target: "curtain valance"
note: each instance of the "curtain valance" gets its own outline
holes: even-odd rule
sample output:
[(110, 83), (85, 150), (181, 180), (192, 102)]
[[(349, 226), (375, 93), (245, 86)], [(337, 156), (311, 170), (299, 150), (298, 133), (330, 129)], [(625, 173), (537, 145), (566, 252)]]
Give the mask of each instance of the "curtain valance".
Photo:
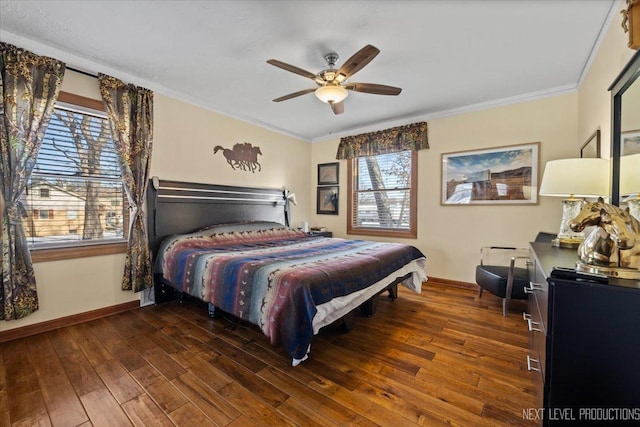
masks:
[(409, 150), (420, 150), (429, 148), (427, 133), (427, 122), (419, 122), (411, 124), (392, 128), (384, 130), (351, 136), (341, 138), (336, 157), (338, 159), (349, 159), (361, 156), (370, 156)]

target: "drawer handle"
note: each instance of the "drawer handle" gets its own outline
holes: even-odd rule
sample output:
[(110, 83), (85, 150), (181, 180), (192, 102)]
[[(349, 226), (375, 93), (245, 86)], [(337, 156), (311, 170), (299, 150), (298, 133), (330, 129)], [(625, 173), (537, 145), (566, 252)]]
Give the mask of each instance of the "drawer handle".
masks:
[(533, 321), (532, 317), (529, 313), (523, 312), (523, 319), (528, 322), (528, 327), (529, 331), (534, 332), (532, 331), (542, 332), (542, 331), (539, 327), (540, 324), (541, 326), (541, 322), (537, 322)]
[(536, 291), (542, 291), (543, 289), (542, 285), (534, 283), (535, 282), (529, 282), (529, 286), (527, 288), (525, 285), (524, 289), (525, 293), (530, 294), (531, 294)]
[(527, 318), (529, 319), (526, 319), (528, 323), (528, 327), (529, 331), (533, 332), (534, 331), (539, 332), (543, 331), (539, 328), (539, 325), (542, 323), (533, 321), (531, 318)]
[(533, 261), (529, 260), (527, 260), (526, 262), (525, 260), (525, 265), (527, 266), (531, 266), (533, 265)]
[[(539, 360), (531, 358), (528, 354), (527, 357), (527, 367), (528, 371), (533, 371), (540, 372), (540, 364)], [(534, 363), (538, 366), (532, 366), (532, 363)]]

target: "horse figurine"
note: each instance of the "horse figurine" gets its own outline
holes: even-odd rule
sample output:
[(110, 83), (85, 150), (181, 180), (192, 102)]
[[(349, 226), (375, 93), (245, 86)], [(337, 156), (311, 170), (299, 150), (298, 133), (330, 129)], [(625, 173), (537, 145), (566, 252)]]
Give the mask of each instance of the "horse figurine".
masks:
[(576, 232), (582, 231), (588, 226), (598, 226), (585, 239), (578, 248), (578, 255), (581, 261), (586, 264), (610, 267), (622, 267), (636, 269), (640, 269), (640, 223), (630, 215), (628, 209), (623, 210), (616, 206), (605, 203), (604, 199), (600, 198), (595, 202), (587, 202), (581, 211), (569, 224), (570, 228)]
[[(625, 242), (620, 237), (621, 233), (616, 236), (621, 241), (617, 243), (620, 250), (620, 258), (619, 263), (621, 267), (632, 268), (640, 270), (640, 221), (639, 221), (631, 215), (629, 208), (627, 207), (622, 214), (622, 218), (626, 225), (625, 229), (630, 231), (632, 238), (628, 238)], [(616, 228), (611, 234), (615, 236), (618, 231)]]

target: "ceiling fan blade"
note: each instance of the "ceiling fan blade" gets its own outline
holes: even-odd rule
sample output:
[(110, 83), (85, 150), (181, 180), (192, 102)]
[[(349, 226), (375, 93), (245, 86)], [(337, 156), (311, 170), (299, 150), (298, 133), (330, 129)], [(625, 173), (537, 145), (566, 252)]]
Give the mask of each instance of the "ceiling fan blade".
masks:
[(344, 76), (343, 81), (347, 79), (365, 66), (380, 53), (379, 49), (371, 45), (367, 45), (352, 56), (340, 67), (337, 74)]
[(293, 98), (313, 92), (317, 89), (314, 88), (310, 88), (312, 89), (307, 89), (292, 93), (289, 94), (272, 100), (274, 101), (272, 102), (279, 102)]
[(341, 101), (337, 103), (331, 102), (330, 103), (331, 108), (335, 115), (338, 115), (343, 113), (344, 111), (344, 103), (345, 102)]
[(353, 83), (343, 86), (347, 89), (359, 92), (381, 95), (397, 95), (401, 93), (402, 89), (397, 87), (390, 86), (377, 84), (365, 83)]
[(283, 62), (275, 59), (267, 60), (267, 63), (299, 75), (309, 78), (313, 80), (317, 77), (316, 74), (307, 71), (292, 65)]

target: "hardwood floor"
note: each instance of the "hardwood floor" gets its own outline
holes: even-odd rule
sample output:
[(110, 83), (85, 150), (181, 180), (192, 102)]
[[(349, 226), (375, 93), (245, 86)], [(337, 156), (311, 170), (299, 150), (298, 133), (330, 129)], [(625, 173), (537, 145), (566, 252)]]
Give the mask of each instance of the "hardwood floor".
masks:
[(224, 319), (210, 320), (205, 307), (189, 302), (151, 306), (0, 344), (0, 426), (149, 426), (154, 425), (203, 426), (333, 426), (350, 425), (369, 426), (456, 425), (465, 426), (532, 425), (522, 418), (523, 409), (534, 407), (533, 383), (526, 366), (528, 339), (525, 324), (520, 314), (525, 307), (523, 302), (515, 302), (507, 319), (502, 316), (500, 299), (486, 293), (480, 301), (474, 291), (428, 281), (419, 296), (399, 286), (399, 298), (394, 302), (379, 296), (374, 317), (355, 316), (353, 331), (343, 334), (337, 326), (323, 331), (313, 340), (311, 358), (294, 369), (283, 350), (272, 346), (256, 327), (236, 326)]

